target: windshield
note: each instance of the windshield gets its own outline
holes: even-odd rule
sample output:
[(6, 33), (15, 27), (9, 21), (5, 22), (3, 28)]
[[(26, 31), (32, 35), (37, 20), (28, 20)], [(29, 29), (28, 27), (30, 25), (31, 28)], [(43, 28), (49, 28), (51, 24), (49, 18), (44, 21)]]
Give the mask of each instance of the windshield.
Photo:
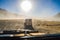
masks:
[(22, 29), (26, 31), (27, 29), (28, 31), (32, 30), (35, 31), (33, 30), (37, 31), (36, 30), (41, 33), (47, 33), (51, 34), (56, 33), (60, 33), (60, 0), (0, 0), (0, 31), (7, 30), (7, 31), (10, 30), (22, 30)]

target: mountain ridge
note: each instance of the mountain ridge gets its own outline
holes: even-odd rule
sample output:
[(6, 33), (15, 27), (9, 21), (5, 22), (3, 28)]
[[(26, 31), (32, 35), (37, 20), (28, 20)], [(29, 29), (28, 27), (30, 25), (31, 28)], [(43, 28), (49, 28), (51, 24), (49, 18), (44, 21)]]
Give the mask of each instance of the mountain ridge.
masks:
[(15, 13), (10, 12), (4, 9), (0, 8), (0, 19), (17, 19), (24, 18), (24, 16), (23, 15), (19, 15)]

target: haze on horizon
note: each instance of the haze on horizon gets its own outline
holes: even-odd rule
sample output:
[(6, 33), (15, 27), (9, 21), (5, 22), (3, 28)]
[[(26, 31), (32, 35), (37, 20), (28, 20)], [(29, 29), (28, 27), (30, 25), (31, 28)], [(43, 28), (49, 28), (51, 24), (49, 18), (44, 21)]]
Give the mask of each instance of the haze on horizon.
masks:
[[(26, 12), (22, 11), (21, 7), (20, 7), (20, 4), (21, 4), (22, 0), (0, 0), (0, 8), (8, 10), (9, 12), (12, 12), (17, 14), (22, 14), (22, 15), (28, 16), (28, 17), (41, 17), (41, 18), (50, 17), (53, 16), (60, 12), (60, 0), (27, 0), (30, 1), (33, 6), (32, 6), (32, 9), (29, 12), (26, 13)], [(24, 0), (23, 1), (24, 1)]]

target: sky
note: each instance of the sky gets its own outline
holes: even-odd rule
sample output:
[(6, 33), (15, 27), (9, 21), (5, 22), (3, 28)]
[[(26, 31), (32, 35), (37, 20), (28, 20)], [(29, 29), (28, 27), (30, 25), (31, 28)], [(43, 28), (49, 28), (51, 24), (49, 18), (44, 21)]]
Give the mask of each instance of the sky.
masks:
[(27, 13), (21, 10), (20, 4), (22, 3), (22, 0), (0, 0), (0, 8), (8, 10), (10, 12), (17, 13), (15, 14), (20, 14), (31, 17), (42, 17), (40, 18), (50, 17), (55, 15), (60, 12), (60, 0), (28, 0), (30, 1), (32, 5), (32, 9), (28, 12)]

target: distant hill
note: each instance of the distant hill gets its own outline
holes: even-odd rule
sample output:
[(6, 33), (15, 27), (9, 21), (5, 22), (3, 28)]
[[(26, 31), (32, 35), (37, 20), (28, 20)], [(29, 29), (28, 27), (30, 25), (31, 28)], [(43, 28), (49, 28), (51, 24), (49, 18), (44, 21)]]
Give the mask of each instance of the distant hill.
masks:
[(58, 13), (52, 17), (52, 20), (56, 21), (60, 21), (60, 13)]
[(20, 18), (24, 18), (24, 16), (23, 15), (19, 15), (15, 13), (9, 12), (7, 10), (0, 8), (0, 19), (15, 19)]
[[(60, 13), (58, 13), (55, 15), (50, 17), (42, 18), (37, 18), (38, 19), (44, 21), (60, 21)], [(36, 16), (35, 18), (36, 20)]]
[(60, 13), (59, 13), (54, 16), (54, 17), (59, 18), (60, 18)]

